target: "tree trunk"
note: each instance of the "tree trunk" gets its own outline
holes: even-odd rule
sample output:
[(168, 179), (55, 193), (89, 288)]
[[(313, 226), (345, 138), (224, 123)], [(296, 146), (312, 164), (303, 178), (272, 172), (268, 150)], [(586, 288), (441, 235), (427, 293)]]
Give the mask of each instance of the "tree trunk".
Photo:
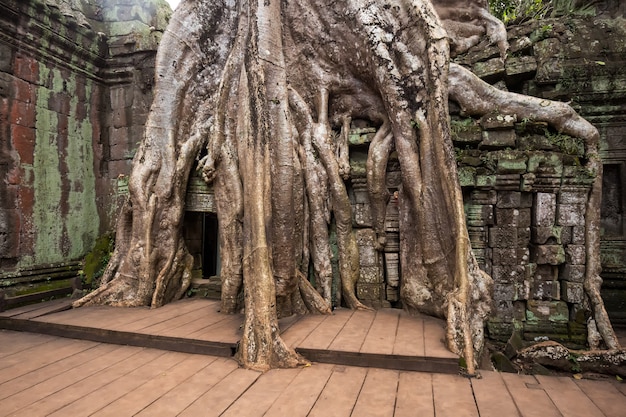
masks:
[[(332, 0), (186, 0), (176, 9), (157, 54), (155, 95), (142, 144), (134, 160), (130, 183), (130, 198), (120, 218), (117, 247), (101, 287), (75, 304), (160, 305), (180, 296), (188, 285), (191, 260), (182, 238), (183, 205), (189, 171), (205, 144), (206, 154), (199, 163), (206, 181), (215, 181), (222, 266), (222, 312), (237, 312), (237, 298), (243, 286), (245, 310), (243, 335), (237, 357), (244, 367), (263, 370), (278, 366), (295, 366), (304, 362), (279, 336), (278, 317), (306, 311), (330, 314), (332, 268), (330, 264), (329, 226), (331, 218), (336, 222), (341, 290), (345, 303), (352, 308), (365, 308), (354, 292), (359, 273), (359, 253), (352, 227), (352, 210), (345, 183), (350, 174), (347, 142), (350, 119), (363, 119), (380, 128), (368, 154), (368, 184), (378, 248), (383, 248), (385, 208), (388, 197), (384, 177), (389, 153), (395, 149), (400, 163), (402, 183), (399, 191), (401, 298), (407, 309), (447, 319), (446, 341), (451, 350), (464, 357), (472, 375), (483, 344), (483, 326), (490, 309), (491, 278), (479, 269), (470, 248), (448, 119), (448, 92), (469, 114), (486, 114), (494, 108), (549, 122), (560, 131), (587, 139), (588, 168), (601, 175), (597, 151), (598, 132), (566, 105), (502, 92), (483, 83), (467, 70), (449, 63), (449, 40), (432, 4), (426, 0), (336, 2)], [(600, 179), (595, 182), (587, 207), (588, 276), (585, 284), (597, 323), (607, 345), (617, 344), (599, 298), (598, 217)], [(484, 0), (467, 1), (473, 20), (507, 54), (505, 27), (486, 14)], [(311, 262), (321, 296), (305, 278)], [(441, 12), (454, 10), (454, 1), (436, 0)]]

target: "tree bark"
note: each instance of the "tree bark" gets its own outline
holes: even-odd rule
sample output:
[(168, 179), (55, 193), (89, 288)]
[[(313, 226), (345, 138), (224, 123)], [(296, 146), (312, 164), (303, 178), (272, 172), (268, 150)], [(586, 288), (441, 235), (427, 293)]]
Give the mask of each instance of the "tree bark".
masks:
[[(102, 287), (75, 304), (100, 303), (159, 306), (180, 296), (189, 284), (191, 260), (182, 238), (185, 193), (189, 172), (204, 145), (206, 153), (198, 165), (207, 181), (215, 183), (222, 264), (222, 312), (231, 313), (238, 311), (237, 298), (243, 288), (245, 313), (243, 335), (237, 357), (244, 367), (261, 370), (299, 365), (306, 361), (284, 344), (279, 334), (278, 317), (306, 311), (330, 314), (332, 269), (330, 263), (329, 226), (332, 217), (336, 223), (341, 290), (345, 304), (351, 308), (366, 308), (358, 299), (354, 289), (359, 276), (359, 253), (352, 227), (352, 211), (345, 183), (350, 174), (347, 140), (351, 119), (363, 119), (380, 128), (368, 152), (368, 186), (379, 250), (384, 246), (385, 180), (385, 167), (392, 148), (397, 151), (402, 181), (399, 191), (401, 298), (407, 310), (435, 315), (447, 319), (446, 341), (449, 348), (465, 358), (469, 374), (474, 374), (483, 343), (483, 327), (490, 307), (491, 278), (478, 268), (469, 243), (448, 118), (448, 93), (469, 114), (486, 114), (494, 108), (551, 123), (557, 130), (587, 139), (588, 168), (600, 177), (601, 167), (597, 154), (598, 132), (566, 105), (502, 92), (484, 83), (468, 71), (449, 62), (449, 39), (431, 3), (426, 0), (336, 2), (332, 0), (187, 0), (178, 7), (164, 35), (157, 55), (155, 96), (141, 146), (135, 158), (130, 181), (130, 196), (118, 227), (118, 243)], [(617, 345), (599, 295), (598, 218), (601, 180), (596, 180), (587, 204), (587, 276), (585, 285), (599, 329), (608, 347)], [(485, 14), (484, 0), (470, 2), (473, 20), (506, 54), (506, 36), (501, 25)], [(311, 263), (321, 295), (305, 279)], [(440, 11), (454, 1), (436, 0)]]

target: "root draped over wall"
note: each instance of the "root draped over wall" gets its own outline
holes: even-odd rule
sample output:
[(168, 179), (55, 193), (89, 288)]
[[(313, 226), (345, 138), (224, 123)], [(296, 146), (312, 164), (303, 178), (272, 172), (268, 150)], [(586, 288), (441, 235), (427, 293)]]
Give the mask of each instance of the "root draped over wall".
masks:
[[(374, 224), (381, 225), (387, 196), (384, 190), (386, 160), (393, 149), (398, 154), (402, 183), (399, 191), (401, 298), (407, 309), (446, 318), (448, 348), (464, 357), (472, 375), (483, 344), (483, 326), (490, 309), (491, 278), (479, 269), (470, 247), (449, 127), (448, 94), (472, 115), (508, 105), (523, 118), (526, 113), (587, 139), (589, 156), (597, 152), (597, 131), (567, 107), (558, 103), (538, 115), (536, 99), (499, 92), (463, 68), (449, 63), (449, 40), (433, 5), (427, 0), (368, 1), (292, 0), (287, 2), (251, 0), (190, 0), (179, 5), (164, 35), (157, 58), (155, 96), (141, 146), (135, 158), (129, 184), (130, 196), (118, 225), (118, 245), (104, 277), (104, 285), (75, 304), (160, 305), (180, 297), (189, 284), (192, 261), (181, 236), (186, 184), (191, 168), (204, 148), (207, 154), (199, 161), (205, 180), (214, 182), (219, 225), (223, 293), (222, 310), (228, 314), (236, 310), (236, 296), (243, 285), (246, 316), (238, 358), (245, 367), (262, 370), (280, 366), (294, 366), (306, 362), (280, 340), (277, 317), (307, 312), (330, 314), (330, 265), (328, 230), (331, 216), (336, 224), (342, 299), (349, 308), (367, 308), (356, 298), (355, 285), (359, 275), (359, 253), (352, 227), (352, 212), (344, 180), (349, 177), (347, 138), (351, 119), (364, 119), (380, 128), (368, 156), (368, 187), (373, 207)], [(506, 54), (506, 37), (477, 1), (475, 12), (485, 20), (484, 29)], [(319, 293), (305, 279), (312, 263)], [(589, 294), (593, 294), (596, 270), (589, 274)], [(384, 229), (376, 227), (379, 246), (385, 243)], [(594, 235), (589, 235), (590, 257), (595, 253)]]

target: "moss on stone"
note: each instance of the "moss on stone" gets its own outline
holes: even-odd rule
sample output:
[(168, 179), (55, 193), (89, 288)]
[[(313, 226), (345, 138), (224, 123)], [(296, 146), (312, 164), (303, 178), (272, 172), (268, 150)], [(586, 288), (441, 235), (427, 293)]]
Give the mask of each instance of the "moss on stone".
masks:
[(114, 248), (114, 238), (112, 234), (108, 233), (98, 237), (92, 250), (85, 256), (82, 275), (85, 283), (89, 285), (96, 284), (99, 279), (102, 275), (107, 265)]

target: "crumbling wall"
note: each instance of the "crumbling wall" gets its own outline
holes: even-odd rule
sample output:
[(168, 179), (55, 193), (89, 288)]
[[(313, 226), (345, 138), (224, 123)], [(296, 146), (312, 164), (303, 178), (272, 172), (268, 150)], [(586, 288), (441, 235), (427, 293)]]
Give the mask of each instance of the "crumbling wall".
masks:
[(115, 224), (117, 177), (129, 174), (133, 151), (139, 142), (152, 97), (151, 92), (155, 51), (171, 11), (163, 0), (4, 0), (0, 5), (0, 284), (13, 295), (16, 285), (49, 280), (62, 272), (63, 278), (79, 269), (78, 261), (93, 247), (96, 238)]
[[(574, 345), (586, 344), (586, 323), (589, 313), (583, 287), (585, 272), (585, 206), (593, 178), (585, 169), (584, 142), (580, 139), (563, 135), (544, 124), (496, 112), (477, 120), (468, 117), (451, 101), (451, 126), (464, 196), (468, 230), (474, 252), (481, 267), (494, 278), (494, 306), (488, 328), (490, 337), (505, 340), (517, 329), (528, 340), (547, 337)], [(623, 18), (607, 19), (607, 13), (601, 19), (536, 21), (509, 28), (510, 55), (503, 62), (498, 50), (484, 42), (455, 60), (499, 88), (554, 100), (566, 101), (598, 127), (602, 137), (602, 156), (605, 170), (602, 215), (603, 294), (614, 322), (626, 318), (626, 83), (626, 26)], [(350, 136), (352, 177), (350, 183), (355, 229), (361, 245), (361, 277), (357, 285), (358, 295), (363, 302), (374, 307), (396, 305), (399, 267), (397, 257), (397, 198), (391, 197), (387, 210), (387, 244), (381, 254), (374, 250), (365, 172), (366, 150), (376, 128), (357, 125)], [(397, 161), (392, 154), (387, 172), (387, 185), (391, 196), (400, 186)]]

